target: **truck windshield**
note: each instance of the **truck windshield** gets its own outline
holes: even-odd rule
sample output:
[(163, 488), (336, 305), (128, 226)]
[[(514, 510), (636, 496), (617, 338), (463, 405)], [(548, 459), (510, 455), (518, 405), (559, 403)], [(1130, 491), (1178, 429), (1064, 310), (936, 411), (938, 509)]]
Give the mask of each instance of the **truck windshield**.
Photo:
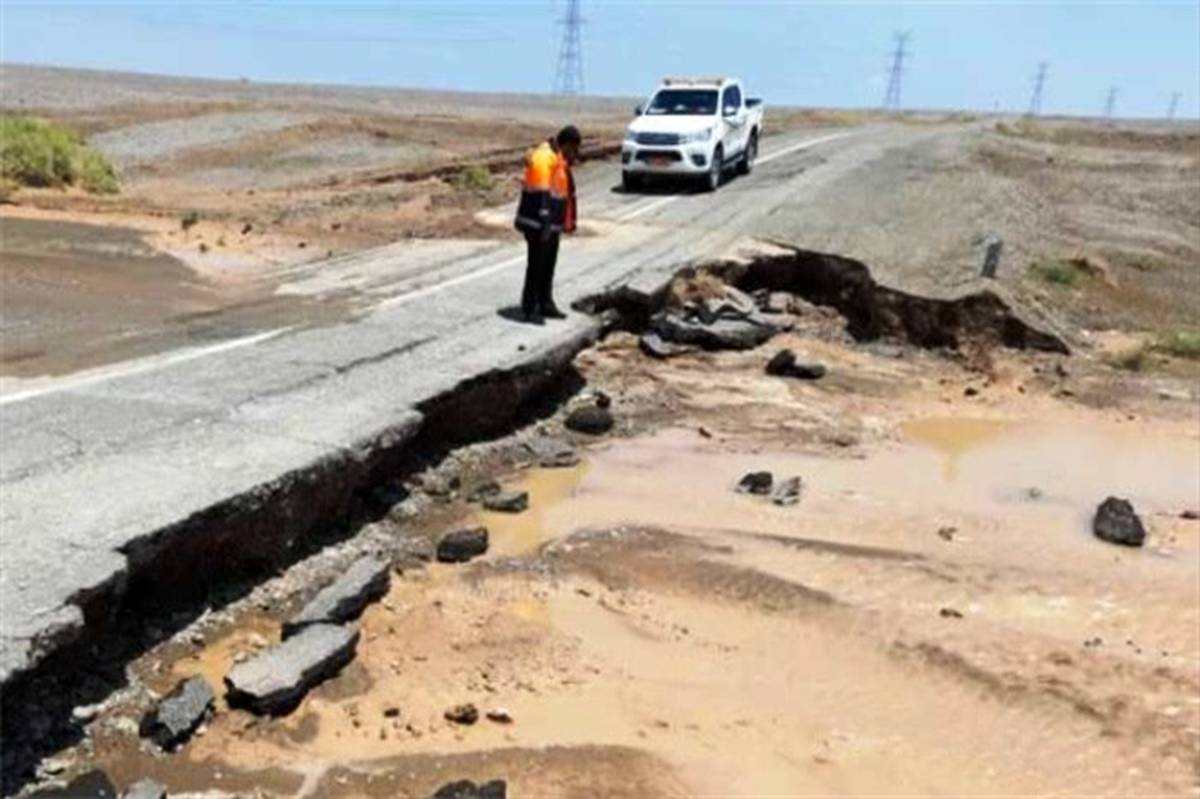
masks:
[(718, 93), (714, 90), (663, 90), (656, 94), (651, 104), (645, 113), (649, 115), (712, 115), (716, 113)]

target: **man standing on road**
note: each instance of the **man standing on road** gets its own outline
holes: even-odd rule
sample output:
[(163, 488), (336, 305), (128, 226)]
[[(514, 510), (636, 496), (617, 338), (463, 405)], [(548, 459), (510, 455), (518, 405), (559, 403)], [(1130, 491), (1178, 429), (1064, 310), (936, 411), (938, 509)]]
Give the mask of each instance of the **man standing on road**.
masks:
[(543, 143), (530, 152), (527, 159), (522, 191), (515, 221), (516, 228), (524, 233), (527, 243), (528, 260), (521, 302), (522, 313), (526, 321), (537, 322), (543, 317), (559, 319), (566, 317), (557, 307), (552, 297), (553, 281), (561, 232), (573, 233), (575, 229), (576, 217), (575, 186), (570, 166), (578, 160), (581, 136), (576, 126), (567, 125), (553, 138)]

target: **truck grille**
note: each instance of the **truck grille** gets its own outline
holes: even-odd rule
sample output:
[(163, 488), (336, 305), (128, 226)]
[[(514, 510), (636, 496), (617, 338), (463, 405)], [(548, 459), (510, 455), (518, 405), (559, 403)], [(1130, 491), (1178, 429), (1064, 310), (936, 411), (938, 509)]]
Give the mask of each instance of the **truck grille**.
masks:
[(636, 160), (644, 162), (666, 161), (677, 162), (682, 160), (682, 156), (678, 151), (670, 150), (664, 150), (660, 151), (652, 150), (642, 150), (637, 153)]
[(638, 133), (636, 136), (636, 142), (640, 145), (663, 146), (674, 146), (679, 144), (680, 135), (671, 133)]

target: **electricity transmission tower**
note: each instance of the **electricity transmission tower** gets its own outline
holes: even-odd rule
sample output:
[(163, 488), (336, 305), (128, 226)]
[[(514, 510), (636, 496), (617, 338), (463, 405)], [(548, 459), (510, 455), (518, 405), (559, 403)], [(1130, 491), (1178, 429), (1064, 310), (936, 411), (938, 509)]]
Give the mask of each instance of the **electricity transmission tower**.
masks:
[(888, 110), (896, 110), (900, 109), (901, 93), (901, 83), (904, 59), (911, 54), (905, 48), (911, 32), (895, 33), (896, 47), (892, 54), (889, 79), (883, 102), (883, 109)]
[(566, 14), (558, 22), (563, 28), (563, 36), (558, 57), (554, 87), (555, 92), (562, 95), (579, 95), (584, 93), (584, 87), (581, 40), (581, 27), (584, 21), (580, 15), (579, 0), (567, 0)]
[(1108, 91), (1105, 103), (1104, 117), (1107, 119), (1112, 119), (1115, 107), (1118, 91), (1117, 87), (1113, 86)]
[(1179, 101), (1181, 96), (1179, 92), (1173, 92), (1171, 96), (1167, 113), (1167, 120), (1173, 120), (1175, 117)]
[(1048, 62), (1039, 62), (1038, 71), (1034, 80), (1034, 88), (1029, 107), (1028, 114), (1031, 118), (1039, 115), (1041, 110), (1043, 90), (1048, 69)]

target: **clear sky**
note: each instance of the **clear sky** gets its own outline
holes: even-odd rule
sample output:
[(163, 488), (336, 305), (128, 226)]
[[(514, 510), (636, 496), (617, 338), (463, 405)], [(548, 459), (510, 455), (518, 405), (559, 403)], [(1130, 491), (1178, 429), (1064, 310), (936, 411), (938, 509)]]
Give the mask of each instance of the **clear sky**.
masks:
[[(759, 2), (582, 0), (585, 85), (591, 94), (642, 95), (665, 73), (733, 73), (745, 78), (751, 93), (781, 104), (871, 107), (881, 102), (893, 32), (911, 30), (911, 55), (904, 78), (902, 102), (905, 107), (1024, 110), (1028, 105), (1038, 61), (1051, 62), (1042, 105), (1045, 113), (1100, 114), (1110, 85), (1118, 87), (1117, 116), (1163, 116), (1173, 92), (1180, 92), (1179, 117), (1200, 115), (1200, 0), (1139, 0), (1135, 2), (825, 2)], [(550, 90), (559, 44), (563, 0), (468, 2), (316, 2), (299, 0), (175, 2), (75, 2), (0, 0), (0, 60), (215, 77), (526, 92)]]

